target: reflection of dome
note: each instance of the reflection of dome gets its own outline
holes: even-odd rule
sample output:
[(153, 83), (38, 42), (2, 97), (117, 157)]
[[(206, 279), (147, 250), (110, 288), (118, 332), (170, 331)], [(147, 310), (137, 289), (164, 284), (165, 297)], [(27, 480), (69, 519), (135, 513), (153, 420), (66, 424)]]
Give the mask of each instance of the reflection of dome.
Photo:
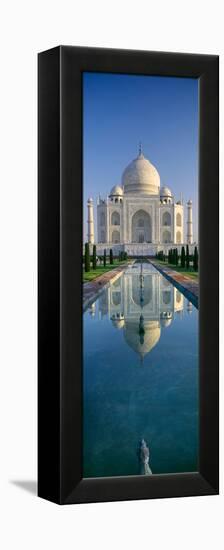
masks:
[(171, 191), (168, 187), (164, 186), (163, 188), (162, 186), (160, 193), (160, 197), (172, 197), (172, 195)]
[(118, 329), (122, 329), (124, 326), (124, 318), (123, 314), (116, 314), (118, 315), (113, 314), (111, 318), (112, 323), (114, 327)]
[(161, 326), (165, 328), (166, 327), (167, 327), (171, 324), (173, 315), (172, 316), (172, 312), (163, 312), (162, 314), (161, 312), (160, 318), (161, 322)]
[(113, 195), (118, 196), (123, 196), (123, 190), (120, 186), (116, 185), (112, 187), (110, 194), (111, 197)]
[(124, 193), (140, 193), (150, 195), (158, 195), (159, 191), (160, 183), (160, 177), (155, 167), (145, 158), (141, 152), (140, 153), (137, 158), (132, 161), (126, 168), (123, 173), (122, 180), (122, 184), (124, 188)]
[(112, 319), (112, 323), (114, 327), (118, 329), (122, 329), (124, 326), (124, 319)]
[(144, 320), (144, 335), (141, 337), (139, 333), (139, 320), (129, 321), (125, 321), (124, 330), (124, 336), (126, 341), (131, 348), (143, 358), (146, 354), (150, 352), (159, 340), (161, 331), (160, 327), (160, 323), (158, 321)]
[(168, 319), (161, 319), (161, 326), (165, 328), (166, 327), (167, 327), (171, 324), (172, 320), (172, 318)]

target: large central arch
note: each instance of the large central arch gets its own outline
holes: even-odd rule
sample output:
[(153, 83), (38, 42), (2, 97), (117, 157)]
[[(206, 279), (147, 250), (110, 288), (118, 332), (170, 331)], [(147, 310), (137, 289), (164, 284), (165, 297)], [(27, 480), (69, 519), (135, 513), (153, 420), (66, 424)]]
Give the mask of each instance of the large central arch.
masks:
[(151, 217), (147, 212), (142, 209), (140, 209), (133, 215), (132, 220), (132, 243), (135, 243), (152, 242), (152, 228)]

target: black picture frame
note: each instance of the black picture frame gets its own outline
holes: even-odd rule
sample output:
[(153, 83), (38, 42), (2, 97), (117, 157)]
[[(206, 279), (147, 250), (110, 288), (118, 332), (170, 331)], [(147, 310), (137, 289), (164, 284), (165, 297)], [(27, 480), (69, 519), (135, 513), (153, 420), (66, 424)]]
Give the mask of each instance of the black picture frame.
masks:
[[(38, 496), (62, 504), (218, 494), (219, 478), (219, 434), (218, 351), (218, 303), (219, 265), (218, 224), (219, 116), (218, 108), (219, 56), (103, 49), (63, 46), (39, 53), (38, 60), (38, 237), (38, 395)], [(200, 101), (199, 180), (200, 295), (199, 300), (200, 335), (200, 456), (198, 473), (87, 479), (82, 478), (82, 233), (82, 71), (90, 71), (199, 78)]]

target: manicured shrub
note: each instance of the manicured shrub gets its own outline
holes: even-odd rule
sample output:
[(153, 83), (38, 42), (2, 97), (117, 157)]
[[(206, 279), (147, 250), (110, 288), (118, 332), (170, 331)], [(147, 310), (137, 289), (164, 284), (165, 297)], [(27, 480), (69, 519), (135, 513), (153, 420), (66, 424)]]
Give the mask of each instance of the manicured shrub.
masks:
[(85, 272), (89, 272), (90, 270), (90, 256), (89, 243), (85, 243)]
[(184, 268), (185, 268), (185, 250), (184, 246), (182, 246), (181, 253), (181, 267)]
[(196, 271), (197, 273), (198, 269), (198, 250), (196, 245), (194, 249), (193, 263), (194, 271)]
[(165, 263), (166, 258), (164, 253), (163, 251), (159, 251), (156, 255), (156, 258), (160, 260), (160, 261), (164, 261)]
[(96, 256), (96, 246), (94, 243), (93, 248), (93, 261), (92, 259), (93, 270), (95, 270), (97, 265)]
[(189, 251), (189, 247), (187, 243), (186, 250), (186, 268), (189, 269), (190, 261)]

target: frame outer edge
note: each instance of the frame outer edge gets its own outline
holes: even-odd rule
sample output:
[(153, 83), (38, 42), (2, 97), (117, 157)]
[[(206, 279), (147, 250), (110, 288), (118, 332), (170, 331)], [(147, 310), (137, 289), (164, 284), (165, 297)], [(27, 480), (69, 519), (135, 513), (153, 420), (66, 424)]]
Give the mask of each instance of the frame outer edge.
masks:
[(60, 277), (60, 139), (59, 66), (59, 48), (54, 48), (38, 55), (38, 496), (59, 503), (60, 499), (60, 304), (59, 299)]

